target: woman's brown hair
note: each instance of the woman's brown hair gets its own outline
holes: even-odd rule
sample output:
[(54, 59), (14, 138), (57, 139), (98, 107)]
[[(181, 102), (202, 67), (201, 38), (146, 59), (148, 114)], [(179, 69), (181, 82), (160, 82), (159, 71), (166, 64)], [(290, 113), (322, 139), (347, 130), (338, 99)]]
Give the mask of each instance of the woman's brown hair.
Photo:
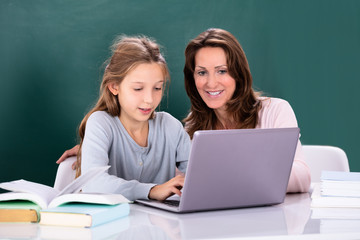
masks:
[(185, 87), (187, 94), (190, 98), (191, 106), (189, 115), (183, 120), (186, 130), (192, 139), (194, 131), (216, 129), (218, 121), (213, 109), (208, 107), (199, 94), (195, 85), (194, 75), (195, 65), (195, 55), (201, 48), (208, 47), (219, 47), (224, 50), (226, 57), (229, 74), (236, 82), (236, 88), (232, 97), (227, 104), (227, 111), (236, 123), (235, 128), (255, 128), (258, 121), (258, 112), (261, 108), (261, 104), (258, 100), (259, 93), (255, 92), (252, 87), (252, 78), (246, 56), (240, 44), (232, 34), (222, 29), (211, 28), (200, 34), (194, 39), (190, 41), (185, 50), (185, 60), (184, 73)]
[[(82, 145), (85, 133), (86, 123), (91, 114), (97, 111), (105, 111), (113, 116), (120, 116), (121, 112), (120, 105), (118, 101), (118, 97), (112, 94), (108, 88), (109, 85), (114, 83), (120, 86), (120, 84), (128, 73), (138, 65), (146, 63), (157, 63), (162, 67), (165, 80), (165, 84), (170, 78), (166, 62), (161, 53), (158, 44), (153, 40), (147, 37), (142, 36), (140, 37), (133, 37), (121, 36), (117, 38), (112, 46), (112, 57), (106, 61), (107, 65), (105, 69), (100, 88), (99, 99), (95, 105), (85, 116), (81, 122), (79, 127), (80, 147), (77, 156), (77, 168), (76, 177), (80, 176), (81, 172), (81, 153)], [(150, 118), (155, 117), (153, 112)]]

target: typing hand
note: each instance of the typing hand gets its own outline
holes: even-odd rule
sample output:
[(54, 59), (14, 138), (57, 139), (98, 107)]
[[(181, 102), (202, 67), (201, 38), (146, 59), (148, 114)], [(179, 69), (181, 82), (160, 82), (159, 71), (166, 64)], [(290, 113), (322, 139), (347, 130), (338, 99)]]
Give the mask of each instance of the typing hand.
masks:
[(149, 193), (149, 198), (157, 200), (162, 201), (175, 194), (181, 196), (181, 190), (184, 184), (184, 179), (186, 178), (182, 175), (177, 175), (177, 176), (171, 179), (163, 184), (157, 185), (152, 188)]

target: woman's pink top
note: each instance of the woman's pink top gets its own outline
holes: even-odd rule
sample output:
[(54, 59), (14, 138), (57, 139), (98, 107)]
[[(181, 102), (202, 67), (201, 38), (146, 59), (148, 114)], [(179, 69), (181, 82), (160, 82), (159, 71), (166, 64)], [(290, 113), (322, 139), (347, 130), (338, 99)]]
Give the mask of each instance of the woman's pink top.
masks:
[[(262, 102), (262, 108), (259, 113), (259, 122), (256, 128), (279, 128), (294, 127), (298, 127), (296, 117), (292, 108), (288, 102), (282, 99), (276, 98), (269, 98), (261, 97), (260, 99)], [(299, 139), (296, 151), (293, 165), (287, 190), (287, 192), (307, 192), (309, 189), (311, 181), (310, 170), (306, 163), (305, 163), (300, 140)]]

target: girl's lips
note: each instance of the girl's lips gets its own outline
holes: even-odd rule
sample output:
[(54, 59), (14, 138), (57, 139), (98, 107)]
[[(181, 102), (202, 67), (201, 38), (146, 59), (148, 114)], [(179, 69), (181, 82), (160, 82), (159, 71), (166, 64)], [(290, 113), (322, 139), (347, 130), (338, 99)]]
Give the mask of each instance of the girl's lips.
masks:
[(140, 112), (144, 114), (148, 114), (151, 113), (152, 109), (150, 108), (139, 108)]

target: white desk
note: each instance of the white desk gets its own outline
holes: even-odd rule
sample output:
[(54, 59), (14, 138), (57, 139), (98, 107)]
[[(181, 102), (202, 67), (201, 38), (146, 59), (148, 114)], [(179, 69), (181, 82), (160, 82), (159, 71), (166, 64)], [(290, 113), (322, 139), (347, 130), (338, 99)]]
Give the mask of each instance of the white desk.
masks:
[(248, 208), (240, 209), (181, 214), (172, 213), (136, 204), (131, 204), (131, 211), (128, 217), (91, 229), (41, 226), (37, 224), (0, 224), (0, 238), (21, 239), (154, 239), (158, 240), (169, 239), (266, 239), (360, 239), (360, 220), (341, 219), (343, 220), (312, 219), (310, 205), (311, 200), (308, 192), (303, 194), (288, 194), (283, 204), (267, 207)]

